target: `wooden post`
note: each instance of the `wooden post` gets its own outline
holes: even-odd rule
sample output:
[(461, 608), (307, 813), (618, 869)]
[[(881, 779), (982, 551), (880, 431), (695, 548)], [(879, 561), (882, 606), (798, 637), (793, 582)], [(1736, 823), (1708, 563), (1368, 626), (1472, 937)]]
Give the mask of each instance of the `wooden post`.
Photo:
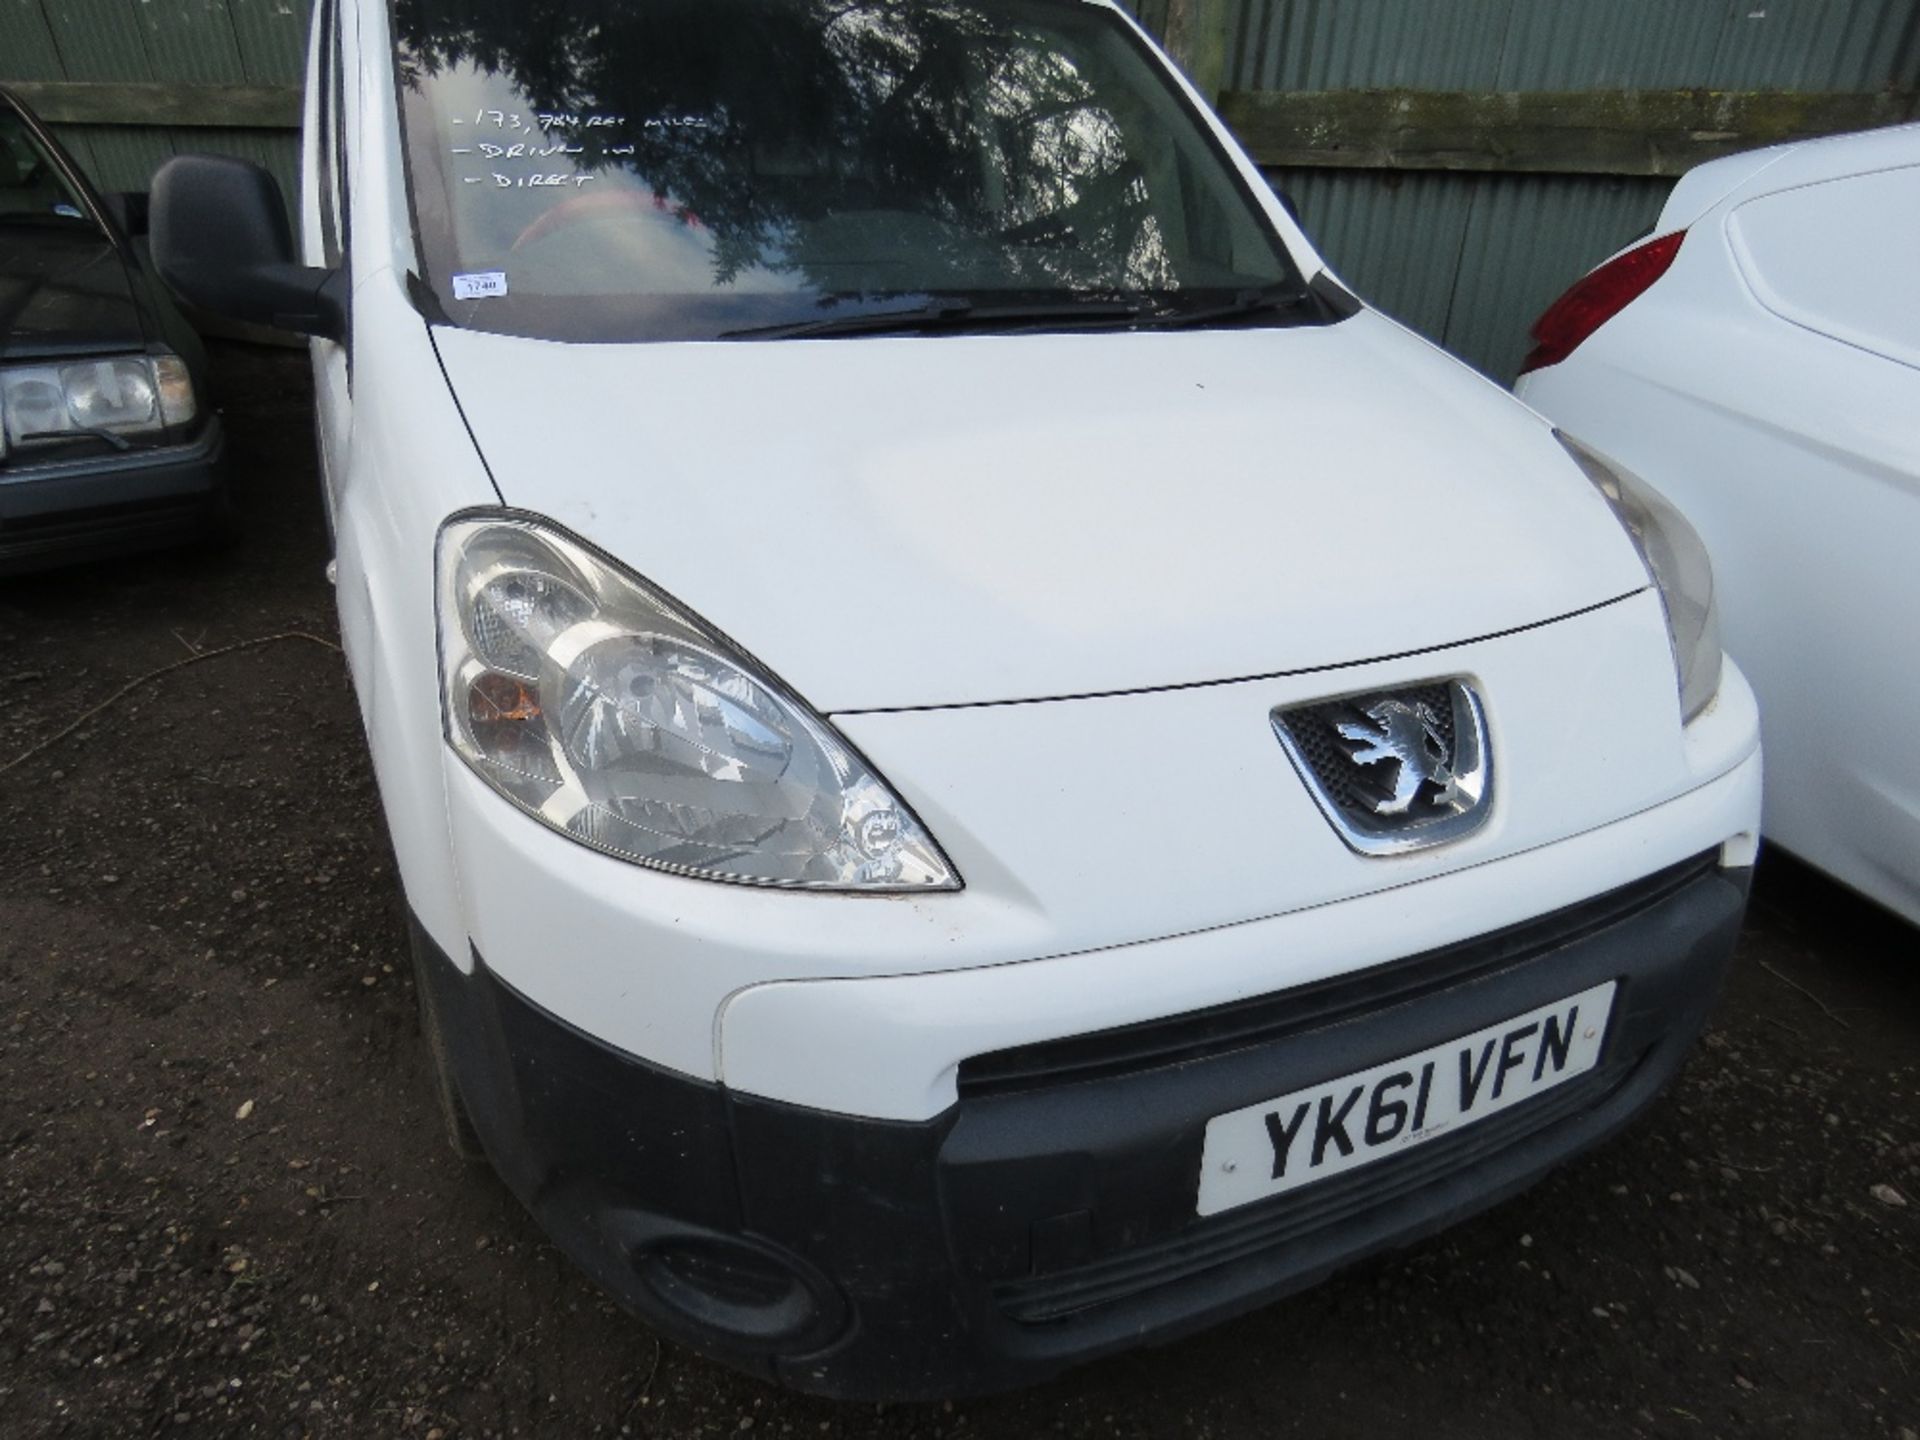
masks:
[(1170, 55), (1177, 61), (1210, 104), (1215, 103), (1222, 91), (1225, 77), (1227, 42), (1227, 0), (1168, 0), (1163, 42)]

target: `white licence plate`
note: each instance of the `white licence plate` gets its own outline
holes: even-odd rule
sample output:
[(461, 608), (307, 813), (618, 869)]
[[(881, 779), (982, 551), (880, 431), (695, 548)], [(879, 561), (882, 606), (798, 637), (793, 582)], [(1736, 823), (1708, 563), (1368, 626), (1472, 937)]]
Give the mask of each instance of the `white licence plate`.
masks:
[(1198, 1214), (1212, 1215), (1371, 1163), (1504, 1110), (1588, 1071), (1598, 1063), (1616, 986), (1610, 982), (1424, 1051), (1211, 1119), (1206, 1129), (1198, 1193)]

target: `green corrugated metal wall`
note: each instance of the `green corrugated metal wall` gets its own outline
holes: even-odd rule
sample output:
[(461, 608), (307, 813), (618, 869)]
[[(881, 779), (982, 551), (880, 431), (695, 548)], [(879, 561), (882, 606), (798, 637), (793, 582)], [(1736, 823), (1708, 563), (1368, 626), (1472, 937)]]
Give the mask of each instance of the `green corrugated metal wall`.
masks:
[[(303, 79), (309, 0), (0, 0), (0, 81), (53, 81), (275, 85), (298, 86)], [(173, 154), (198, 150), (232, 154), (268, 165), (292, 195), (298, 150), (291, 132), (118, 126), (60, 126), (59, 136), (102, 189), (145, 190), (154, 170)]]
[[(1869, 91), (1920, 86), (1920, 4), (1915, 0), (1227, 0), (1227, 88), (1236, 89), (1562, 90), (1617, 87)], [(1310, 169), (1278, 174), (1331, 262), (1369, 299), (1501, 379), (1510, 377), (1524, 349), (1526, 324), (1571, 278), (1651, 225), (1672, 182), (1642, 179)], [(0, 79), (291, 85), (299, 82), (309, 0), (0, 0)], [(295, 162), (293, 137), (283, 132), (64, 126), (63, 136), (106, 189), (139, 189), (167, 155), (193, 149), (216, 149), (267, 162), (291, 194)], [(1152, 27), (1164, 21), (1169, 0), (1136, 0), (1135, 8)]]
[[(1226, 89), (1375, 89), (1543, 91), (1622, 89), (1874, 91), (1920, 85), (1920, 7), (1915, 0), (1229, 0)], [(1511, 378), (1526, 348), (1526, 326), (1570, 280), (1651, 226), (1673, 182), (1653, 179), (1311, 169), (1277, 173), (1328, 260), (1368, 299), (1503, 381)], [(1151, 26), (1165, 17), (1168, 0), (1137, 0), (1136, 11)]]

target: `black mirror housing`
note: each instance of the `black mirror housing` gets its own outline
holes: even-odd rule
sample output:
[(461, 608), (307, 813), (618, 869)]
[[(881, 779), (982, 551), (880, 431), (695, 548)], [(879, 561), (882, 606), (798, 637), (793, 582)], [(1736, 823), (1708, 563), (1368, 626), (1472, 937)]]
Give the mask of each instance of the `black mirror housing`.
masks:
[(183, 301), (229, 319), (338, 341), (346, 335), (346, 283), (343, 271), (302, 266), (298, 261), (280, 189), (271, 175), (257, 164), (225, 157), (190, 155), (170, 159), (156, 174), (151, 198), (150, 248), (158, 274)]

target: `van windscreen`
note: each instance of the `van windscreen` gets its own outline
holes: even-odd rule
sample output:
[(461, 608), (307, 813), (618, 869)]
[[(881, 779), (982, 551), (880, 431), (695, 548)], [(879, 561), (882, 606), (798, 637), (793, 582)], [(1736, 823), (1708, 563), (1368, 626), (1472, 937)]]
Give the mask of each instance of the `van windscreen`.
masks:
[(1246, 298), (1299, 293), (1299, 279), (1247, 188), (1124, 18), (1105, 6), (1070, 0), (393, 0), (398, 78), (422, 267), (449, 320), (470, 328), (567, 340), (707, 339), (926, 305), (930, 313), (1099, 318), (1246, 313)]

